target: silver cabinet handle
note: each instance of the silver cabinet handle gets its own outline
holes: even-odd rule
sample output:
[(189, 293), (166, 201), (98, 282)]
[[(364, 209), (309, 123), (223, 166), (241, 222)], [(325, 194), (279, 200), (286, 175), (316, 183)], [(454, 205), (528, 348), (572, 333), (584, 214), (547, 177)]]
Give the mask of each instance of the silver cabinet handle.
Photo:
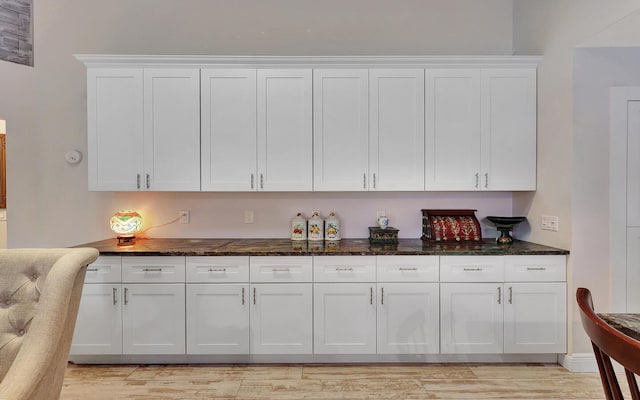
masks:
[(146, 174), (146, 188), (149, 189), (150, 189), (150, 174)]
[(476, 189), (479, 188), (479, 173), (476, 173), (475, 176), (475, 187)]
[(264, 189), (264, 178), (262, 172), (260, 175), (260, 189)]
[(242, 291), (242, 303), (240, 304), (245, 305), (245, 289), (243, 286)]
[(485, 183), (484, 187), (487, 188), (488, 188), (488, 173), (486, 173), (484, 174), (485, 178)]
[(415, 267), (400, 267), (399, 270), (402, 271), (415, 271), (418, 269)]
[(145, 272), (162, 272), (162, 268), (158, 267), (156, 268), (143, 268), (142, 271)]
[(509, 287), (509, 304), (513, 304), (513, 288), (511, 287)]
[(98, 270), (98, 268), (87, 268), (87, 272), (97, 272)]
[(252, 172), (250, 179), (251, 189), (254, 189), (254, 175)]
[(290, 272), (290, 268), (286, 267), (282, 268), (272, 268), (272, 272)]
[(253, 291), (253, 303), (255, 306), (256, 302), (256, 289), (254, 286)]
[(501, 304), (502, 298), (501, 300), (502, 295), (501, 291), (501, 287), (499, 287), (497, 288), (498, 292), (498, 298), (497, 303), (500, 304)]
[(117, 288), (112, 288), (113, 304), (114, 305), (118, 304), (117, 303)]
[(142, 188), (141, 187), (140, 176), (140, 174), (137, 174), (136, 182), (137, 188), (138, 189)]
[(465, 271), (483, 271), (483, 268), (479, 267), (466, 267), (462, 269)]
[(363, 176), (363, 189), (366, 189), (366, 173), (364, 173)]
[(381, 305), (384, 305), (384, 289), (382, 286), (381, 291)]
[(336, 271), (341, 272), (345, 271), (349, 271), (350, 272), (354, 270), (352, 267), (336, 267)]
[(370, 304), (373, 305), (373, 289), (374, 288), (370, 287)]
[(543, 271), (547, 269), (546, 267), (526, 267), (527, 271)]
[(209, 268), (208, 271), (211, 272), (226, 272), (226, 268)]
[(128, 303), (128, 289), (126, 288), (124, 288), (124, 305), (127, 305)]
[(376, 189), (376, 173), (374, 173), (373, 176), (373, 189)]

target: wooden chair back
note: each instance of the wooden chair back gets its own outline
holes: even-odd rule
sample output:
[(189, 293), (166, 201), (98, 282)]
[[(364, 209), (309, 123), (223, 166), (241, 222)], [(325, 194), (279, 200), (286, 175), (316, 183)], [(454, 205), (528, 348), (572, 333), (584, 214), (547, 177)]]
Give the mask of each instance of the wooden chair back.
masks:
[(607, 400), (624, 400), (611, 360), (613, 359), (624, 367), (631, 394), (633, 400), (640, 400), (640, 394), (634, 373), (640, 375), (640, 342), (620, 332), (609, 325), (596, 314), (593, 307), (591, 292), (585, 288), (578, 288), (576, 294), (577, 302), (580, 309), (580, 315), (583, 327), (592, 343), (605, 395)]

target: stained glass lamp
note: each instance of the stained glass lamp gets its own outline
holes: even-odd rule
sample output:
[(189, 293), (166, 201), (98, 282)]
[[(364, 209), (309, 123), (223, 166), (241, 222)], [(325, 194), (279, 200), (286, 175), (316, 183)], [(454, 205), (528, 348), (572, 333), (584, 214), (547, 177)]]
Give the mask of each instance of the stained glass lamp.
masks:
[(135, 211), (118, 211), (110, 218), (110, 227), (117, 235), (118, 245), (133, 245), (135, 242), (135, 234), (141, 230), (142, 222), (142, 216)]

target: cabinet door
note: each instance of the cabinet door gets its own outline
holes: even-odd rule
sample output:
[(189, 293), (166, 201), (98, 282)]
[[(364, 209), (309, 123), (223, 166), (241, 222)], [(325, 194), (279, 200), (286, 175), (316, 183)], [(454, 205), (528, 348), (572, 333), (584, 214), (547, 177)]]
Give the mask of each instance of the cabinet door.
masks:
[(249, 354), (249, 286), (241, 284), (188, 284), (186, 296), (187, 312), (186, 326), (187, 336), (187, 354)]
[(503, 353), (503, 283), (442, 283), (440, 287), (441, 301), (441, 353), (445, 354), (454, 353)]
[(424, 69), (403, 69), (399, 70), (373, 69), (370, 72), (370, 167), (369, 190), (424, 190)]
[(123, 286), (124, 293), (123, 318), (123, 354), (185, 354), (185, 284), (128, 284)]
[(144, 70), (144, 186), (145, 190), (164, 191), (200, 191), (200, 96), (199, 69), (193, 68), (185, 69), (161, 68)]
[(314, 284), (314, 354), (376, 354), (376, 292), (375, 284), (356, 283), (352, 284), (342, 283), (334, 284)]
[(481, 182), (480, 172), (481, 156), (481, 102), (480, 69), (426, 69), (426, 161), (425, 166), (426, 180), (425, 185), (427, 190), (479, 190)]
[(257, 107), (258, 141), (258, 189), (266, 191), (312, 191), (312, 73), (310, 69), (291, 69), (285, 70), (265, 69), (257, 71)]
[(496, 190), (536, 190), (536, 69), (521, 68), (523, 69), (482, 69), (482, 168), (481, 185), (483, 189)]
[(313, 354), (312, 331), (312, 284), (256, 284), (251, 286), (250, 339), (251, 354)]
[(504, 327), (504, 353), (566, 353), (566, 342), (566, 283), (548, 283), (505, 283)]
[(256, 69), (219, 69), (202, 69), (201, 74), (201, 151), (202, 163), (201, 174), (203, 191), (256, 191), (256, 175), (257, 128), (256, 121)]
[(134, 191), (142, 189), (143, 162), (142, 158), (143, 144), (143, 72), (141, 68), (131, 69), (127, 68), (117, 69), (89, 68), (87, 74), (88, 134), (88, 173), (89, 190), (118, 191)]
[(85, 284), (83, 290), (74, 333), (70, 354), (75, 355), (89, 354), (93, 355), (106, 354), (122, 354), (122, 292), (120, 284)]
[(377, 354), (412, 354), (439, 353), (439, 283), (378, 283), (377, 328)]
[(315, 69), (313, 73), (314, 86), (313, 90), (314, 148), (314, 191), (335, 191), (339, 190), (360, 191), (367, 189), (366, 176), (369, 167), (368, 152), (368, 139), (369, 135), (368, 124), (368, 70), (350, 69)]

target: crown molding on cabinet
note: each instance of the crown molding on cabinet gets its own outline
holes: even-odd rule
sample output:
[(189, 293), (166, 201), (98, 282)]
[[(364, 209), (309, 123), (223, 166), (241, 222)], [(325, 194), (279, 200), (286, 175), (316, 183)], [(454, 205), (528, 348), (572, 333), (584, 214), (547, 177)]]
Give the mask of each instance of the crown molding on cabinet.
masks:
[(92, 54), (75, 54), (74, 57), (89, 67), (112, 67), (151, 66), (155, 67), (186, 66), (196, 67), (219, 66), (275, 68), (296, 66), (301, 67), (320, 67), (324, 66), (339, 67), (408, 67), (484, 67), (535, 67), (542, 61), (542, 56), (235, 56), (213, 55), (114, 55)]

